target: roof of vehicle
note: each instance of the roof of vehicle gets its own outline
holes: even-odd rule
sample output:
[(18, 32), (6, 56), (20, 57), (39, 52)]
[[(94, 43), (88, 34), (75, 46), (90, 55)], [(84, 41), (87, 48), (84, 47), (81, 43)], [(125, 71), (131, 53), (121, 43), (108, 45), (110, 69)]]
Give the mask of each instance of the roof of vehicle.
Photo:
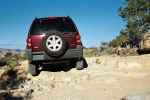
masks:
[(64, 18), (71, 18), (68, 16), (51, 16), (47, 17), (37, 18), (34, 19), (42, 20), (51, 19)]

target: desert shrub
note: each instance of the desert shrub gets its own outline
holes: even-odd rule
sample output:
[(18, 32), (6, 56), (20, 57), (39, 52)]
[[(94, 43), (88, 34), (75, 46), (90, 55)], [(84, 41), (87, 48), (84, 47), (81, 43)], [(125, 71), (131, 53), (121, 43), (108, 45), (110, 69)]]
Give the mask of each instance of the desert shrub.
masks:
[(12, 67), (12, 69), (18, 65), (18, 62), (25, 59), (25, 57), (19, 54), (17, 54), (7, 53), (4, 58), (0, 59), (0, 66), (5, 66), (6, 65), (11, 69)]
[(85, 49), (84, 50), (84, 56), (87, 57), (91, 57), (98, 56), (97, 51), (97, 49), (95, 48), (87, 48)]
[(116, 52), (115, 48), (109, 47), (107, 48), (106, 48), (101, 51), (100, 50), (100, 55), (111, 55), (116, 53)]
[(111, 55), (116, 53), (116, 49), (111, 47), (106, 47), (108, 48), (94, 48), (90, 49), (92, 48), (84, 49), (84, 56), (87, 57), (95, 57), (103, 55)]
[(22, 53), (24, 54), (20, 55), (22, 60), (26, 60), (27, 58), (27, 54), (26, 53)]
[(12, 58), (7, 59), (7, 66), (8, 66), (13, 69), (13, 68), (17, 66), (17, 59), (14, 57), (10, 57)]
[(11, 52), (7, 52), (5, 55), (6, 59), (8, 57), (11, 57), (13, 54)]
[(123, 56), (133, 56), (138, 55), (137, 48), (122, 48), (119, 52), (118, 50), (118, 55)]
[(26, 55), (24, 54), (15, 54), (13, 57), (20, 61), (25, 60), (26, 60)]
[(0, 66), (5, 66), (7, 63), (6, 59), (2, 58), (1, 60), (0, 58)]

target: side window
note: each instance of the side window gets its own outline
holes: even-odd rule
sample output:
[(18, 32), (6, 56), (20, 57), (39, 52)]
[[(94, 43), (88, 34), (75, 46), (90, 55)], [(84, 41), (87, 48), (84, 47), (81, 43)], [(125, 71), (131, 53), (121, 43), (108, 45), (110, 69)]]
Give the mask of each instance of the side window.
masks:
[(64, 24), (69, 31), (73, 32), (77, 32), (77, 29), (75, 25), (71, 19), (70, 18), (66, 18), (66, 21), (64, 21)]
[(34, 20), (30, 27), (29, 34), (29, 35), (33, 35), (38, 34), (39, 28), (40, 28), (39, 25), (38, 21)]

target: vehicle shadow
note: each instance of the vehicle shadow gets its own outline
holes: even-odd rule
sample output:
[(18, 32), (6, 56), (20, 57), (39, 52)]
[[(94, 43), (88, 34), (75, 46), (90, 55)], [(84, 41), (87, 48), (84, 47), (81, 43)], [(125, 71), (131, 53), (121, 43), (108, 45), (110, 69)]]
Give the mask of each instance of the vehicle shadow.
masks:
[(24, 100), (24, 98), (22, 97), (15, 97), (8, 95), (7, 95), (2, 98), (0, 100)]
[[(42, 71), (46, 71), (55, 72), (61, 72), (62, 71), (67, 72), (74, 68), (76, 68), (76, 62), (72, 62), (69, 64), (64, 63), (58, 64), (43, 64), (42, 67)], [(87, 63), (86, 59), (83, 58), (84, 66), (84, 68), (87, 68), (88, 67), (88, 63)]]
[(55, 72), (59, 72), (63, 71), (67, 72), (71, 70), (73, 67), (74, 69), (74, 66), (65, 64), (45, 64), (43, 65), (42, 66), (42, 71), (46, 71)]
[(150, 54), (150, 49), (138, 49), (137, 51), (139, 55)]

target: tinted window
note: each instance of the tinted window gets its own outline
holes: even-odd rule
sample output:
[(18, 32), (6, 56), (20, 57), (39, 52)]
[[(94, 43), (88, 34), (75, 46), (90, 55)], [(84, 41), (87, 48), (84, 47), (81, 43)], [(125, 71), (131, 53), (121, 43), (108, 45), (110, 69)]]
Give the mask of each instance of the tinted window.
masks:
[(42, 19), (34, 20), (34, 21), (31, 26), (30, 30), (30, 34), (42, 34), (48, 32), (46, 31), (55, 30), (62, 32), (76, 32), (76, 28), (73, 23), (71, 19), (67, 18), (57, 18), (53, 19)]

